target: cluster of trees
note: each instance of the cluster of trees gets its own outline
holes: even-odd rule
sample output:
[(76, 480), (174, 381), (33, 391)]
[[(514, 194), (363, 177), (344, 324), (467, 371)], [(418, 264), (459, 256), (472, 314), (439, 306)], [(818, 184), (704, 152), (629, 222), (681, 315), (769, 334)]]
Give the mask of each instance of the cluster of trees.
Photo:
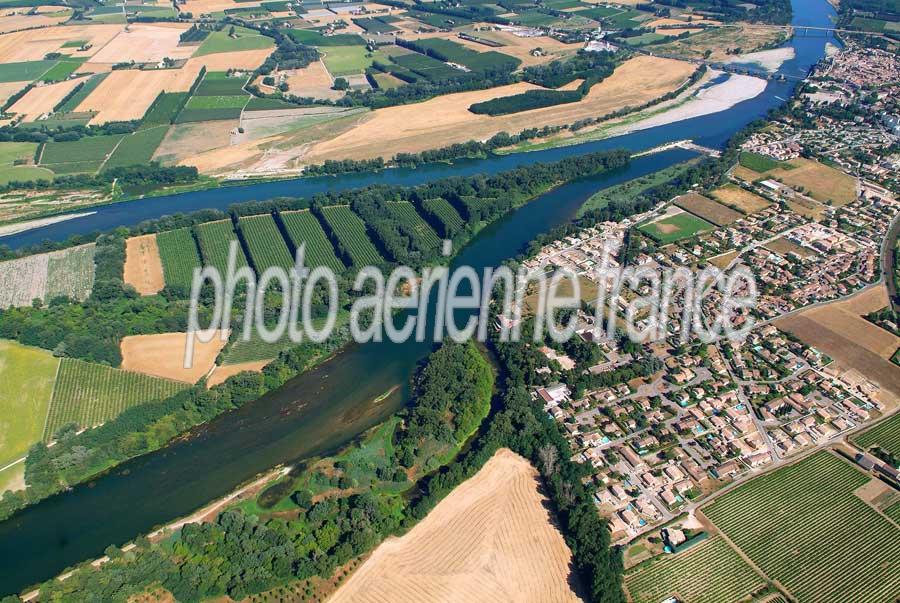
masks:
[(22, 189), (42, 190), (49, 189), (79, 189), (108, 186), (114, 182), (124, 189), (142, 189), (195, 183), (199, 178), (199, 171), (194, 166), (162, 166), (157, 161), (144, 165), (121, 166), (105, 169), (97, 174), (77, 174), (56, 176), (52, 181), (44, 179), (21, 181), (12, 180), (0, 187), (0, 191)]
[(0, 127), (0, 142), (36, 142), (40, 143), (50, 141), (63, 142), (79, 140), (83, 137), (105, 135), (126, 134), (133, 133), (140, 124), (140, 120), (110, 122), (100, 125), (53, 125), (52, 121), (42, 121), (38, 127), (28, 128), (21, 128), (8, 125)]
[(596, 78), (600, 81), (611, 75), (615, 68), (624, 58), (621, 53), (608, 53), (588, 52), (583, 50), (567, 60), (556, 60), (547, 64), (528, 67), (523, 71), (524, 80), (546, 88), (557, 88), (578, 79), (585, 79)]
[(698, 11), (714, 13), (717, 18), (725, 22), (746, 21), (774, 24), (789, 24), (792, 16), (792, 8), (789, 0), (759, 0), (751, 5), (745, 5), (727, 0), (657, 0), (658, 4), (681, 8), (691, 8)]
[(546, 107), (576, 102), (580, 101), (584, 97), (580, 90), (567, 91), (547, 90), (530, 90), (520, 94), (492, 99), (487, 101), (472, 104), (469, 108), (472, 113), (489, 115), (493, 116), (504, 115)]
[(276, 49), (257, 70), (258, 74), (267, 75), (278, 69), (285, 70), (303, 68), (319, 59), (319, 51), (314, 47), (305, 45), (296, 41), (289, 36), (273, 28), (258, 29), (259, 33), (273, 38), (276, 43)]

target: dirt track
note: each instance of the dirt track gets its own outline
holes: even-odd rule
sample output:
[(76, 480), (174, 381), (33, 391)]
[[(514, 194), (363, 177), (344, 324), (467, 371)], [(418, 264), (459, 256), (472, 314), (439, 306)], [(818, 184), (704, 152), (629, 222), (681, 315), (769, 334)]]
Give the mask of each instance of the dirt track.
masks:
[(392, 538), (380, 545), (373, 554), (332, 597), (331, 603), (361, 602), (372, 603), (414, 603), (459, 601), (558, 602), (580, 600), (570, 588), (571, 554), (557, 528), (552, 524), (545, 500), (538, 490), (537, 472), (525, 459), (503, 448), (495, 454), (476, 475), (456, 488), (420, 523), (402, 538)]

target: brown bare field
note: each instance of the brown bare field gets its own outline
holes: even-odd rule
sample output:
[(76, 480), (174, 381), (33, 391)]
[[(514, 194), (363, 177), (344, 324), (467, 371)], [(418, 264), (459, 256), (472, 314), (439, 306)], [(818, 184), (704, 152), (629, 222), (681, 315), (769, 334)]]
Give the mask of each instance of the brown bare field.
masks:
[(4, 103), (7, 99), (30, 83), (26, 81), (21, 82), (12, 82), (0, 83), (0, 103)]
[(783, 255), (790, 253), (794, 253), (802, 257), (809, 257), (815, 254), (809, 249), (801, 246), (783, 237), (781, 237), (766, 244), (765, 248), (776, 253)]
[(52, 112), (54, 107), (74, 88), (86, 78), (75, 78), (52, 84), (36, 86), (30, 90), (11, 107), (9, 111), (23, 116), (23, 121), (32, 121), (44, 114)]
[(886, 287), (882, 284), (868, 289), (844, 302), (842, 305), (844, 309), (855, 314), (862, 316), (886, 307), (889, 303), (889, 299)]
[(730, 224), (741, 218), (742, 214), (728, 207), (701, 195), (692, 192), (681, 196), (675, 200), (675, 205), (701, 218), (718, 226), (722, 226)]
[(17, 9), (4, 12), (0, 17), (0, 33), (4, 33), (27, 29), (40, 28), (53, 26), (65, 21), (71, 16), (71, 12), (66, 11), (65, 7), (54, 7), (59, 14), (55, 16), (48, 14), (38, 14), (32, 15), (26, 14), (27, 9)]
[(220, 337), (221, 331), (207, 344), (195, 342), (192, 368), (184, 369), (184, 358), (187, 333), (169, 333), (150, 335), (131, 336), (123, 338), (121, 345), (122, 363), (121, 368), (127, 370), (189, 383), (196, 383), (213, 368), (217, 356), (227, 341), (227, 336), (223, 342)]
[(123, 29), (123, 25), (107, 24), (60, 26), (48, 28), (23, 31), (0, 35), (0, 62), (4, 63), (34, 60), (40, 60), (48, 53), (58, 51), (66, 41), (84, 40), (91, 44), (92, 48), (85, 52), (80, 52), (75, 49), (69, 55), (79, 57), (90, 56), (104, 46)]
[(813, 160), (799, 158), (789, 161), (794, 169), (778, 169), (767, 172), (767, 176), (777, 178), (793, 188), (800, 186), (806, 189), (808, 195), (820, 202), (832, 201), (834, 206), (839, 207), (856, 200), (856, 179), (840, 171)]
[(169, 164), (174, 163), (212, 149), (228, 147), (231, 139), (231, 131), (238, 127), (238, 119), (232, 120), (220, 120), (208, 122), (194, 122), (174, 125), (170, 127), (163, 141), (154, 154), (153, 159)]
[(160, 92), (171, 92), (188, 91), (200, 71), (198, 66), (194, 72), (185, 67), (181, 69), (149, 70), (119, 70), (111, 72), (98, 87), (86, 97), (77, 107), (77, 111), (98, 111), (89, 124), (100, 124), (112, 121), (121, 121), (141, 118)]
[(209, 71), (226, 71), (230, 69), (239, 69), (250, 70), (258, 68), (274, 50), (273, 46), (272, 48), (210, 54), (192, 58), (188, 60), (182, 70), (187, 69), (194, 73), (198, 72), (201, 66), (206, 66)]
[(286, 80), (290, 92), (298, 96), (335, 100), (343, 97), (345, 92), (331, 89), (333, 81), (323, 62), (318, 60), (304, 68), (290, 71), (287, 75)]
[(208, 388), (222, 383), (232, 376), (246, 371), (258, 373), (272, 360), (262, 360), (223, 366), (216, 366), (207, 381)]
[(152, 295), (157, 293), (165, 287), (164, 275), (155, 234), (150, 234), (128, 238), (126, 242), (126, 259), (124, 267), (124, 283), (131, 285), (142, 295)]
[(432, 148), (475, 139), (485, 139), (501, 131), (517, 132), (529, 127), (568, 124), (583, 118), (600, 116), (628, 105), (637, 106), (675, 89), (691, 75), (695, 67), (688, 63), (659, 57), (639, 56), (626, 61), (606, 80), (592, 87), (590, 93), (580, 102), (543, 108), (504, 116), (475, 115), (467, 110), (471, 104), (522, 92), (539, 87), (522, 83), (485, 90), (446, 95), (420, 103), (374, 110), (366, 120), (345, 134), (317, 143), (303, 158), (307, 163), (320, 163), (326, 159), (358, 159), (371, 158), (399, 152), (419, 152)]
[(549, 602), (580, 600), (569, 586), (572, 559), (563, 537), (554, 525), (538, 487), (537, 472), (525, 459), (506, 449), (500, 449), (477, 474), (456, 488), (405, 536), (386, 540), (332, 597), (331, 603), (363, 602), (384, 603), (474, 601)]
[(730, 251), (723, 254), (709, 258), (707, 261), (714, 266), (720, 269), (724, 270), (738, 255), (738, 251)]
[(762, 175), (741, 165), (738, 165), (732, 169), (732, 175), (741, 180), (748, 183), (751, 183), (757, 180), (763, 179)]
[(131, 61), (138, 63), (156, 63), (167, 57), (174, 59), (188, 59), (196, 50), (196, 46), (178, 46), (180, 34), (190, 26), (184, 23), (177, 27), (132, 23), (127, 30), (122, 31), (92, 57), (92, 62), (99, 63), (117, 63)]
[(762, 197), (733, 184), (728, 184), (711, 192), (714, 198), (731, 207), (746, 214), (751, 214), (762, 210), (771, 205), (769, 201)]
[(661, 35), (672, 36), (676, 36), (686, 32), (693, 34), (704, 30), (701, 28), (691, 28), (683, 27), (675, 28), (655, 29), (661, 26), (684, 25), (688, 24), (685, 20), (669, 18), (660, 18), (646, 24), (646, 27), (654, 28), (654, 32)]

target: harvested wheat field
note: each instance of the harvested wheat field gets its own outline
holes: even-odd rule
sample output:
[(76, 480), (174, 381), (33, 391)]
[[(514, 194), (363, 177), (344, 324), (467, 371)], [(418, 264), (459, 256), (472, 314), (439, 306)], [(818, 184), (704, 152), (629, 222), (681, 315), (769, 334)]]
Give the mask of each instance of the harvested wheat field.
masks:
[(116, 63), (132, 61), (139, 63), (157, 63), (166, 57), (174, 59), (187, 59), (196, 51), (196, 46), (179, 46), (179, 38), (182, 32), (188, 29), (189, 25), (183, 24), (177, 27), (132, 23), (127, 31), (123, 30), (92, 57), (92, 62), (99, 63)]
[(831, 201), (835, 207), (840, 207), (856, 200), (856, 179), (840, 171), (813, 160), (799, 158), (789, 161), (791, 169), (778, 169), (767, 172), (766, 176), (775, 178), (794, 188), (801, 187), (805, 189), (808, 195), (820, 202), (826, 202)]
[(18, 115), (22, 115), (23, 121), (32, 121), (44, 114), (52, 112), (55, 106), (61, 102), (79, 83), (83, 82), (86, 78), (75, 78), (52, 84), (36, 86), (30, 90), (8, 110)]
[(215, 359), (227, 342), (227, 336), (222, 340), (220, 330), (209, 343), (195, 342), (192, 367), (184, 369), (184, 361), (187, 333), (169, 333), (150, 335), (131, 336), (123, 338), (121, 345), (122, 363), (121, 368), (127, 370), (194, 384), (207, 374), (215, 366)]
[(122, 121), (142, 118), (146, 111), (156, 98), (160, 92), (179, 92), (189, 90), (199, 72), (199, 66), (194, 71), (186, 68), (143, 71), (137, 70), (119, 70), (111, 72), (77, 107), (77, 111), (96, 111), (97, 113), (89, 123), (93, 125), (114, 121)]
[(830, 356), (846, 368), (854, 369), (896, 396), (900, 396), (900, 372), (889, 359), (900, 346), (900, 338), (864, 319), (861, 315), (880, 309), (888, 303), (884, 285), (871, 288), (849, 300), (830, 304), (777, 320), (774, 326), (793, 334), (803, 341)]
[(188, 0), (179, 6), (180, 12), (189, 12), (197, 16), (201, 14), (205, 14), (237, 8), (248, 8), (258, 6), (261, 2), (247, 1), (238, 3), (233, 0)]
[(420, 523), (404, 536), (386, 540), (332, 597), (331, 603), (365, 602), (388, 603), (458, 601), (559, 602), (580, 600), (570, 587), (571, 553), (558, 529), (554, 525), (538, 487), (537, 472), (525, 459), (506, 449), (500, 449), (477, 474), (456, 488)]
[(126, 259), (124, 267), (124, 283), (131, 285), (142, 295), (152, 295), (157, 293), (165, 287), (164, 275), (155, 234), (128, 238), (126, 242)]
[(302, 97), (309, 97), (335, 100), (344, 96), (345, 92), (331, 89), (333, 82), (331, 77), (322, 61), (318, 60), (302, 69), (298, 69), (287, 72), (286, 80), (290, 93)]
[(28, 9), (16, 9), (4, 12), (0, 19), (0, 33), (4, 33), (21, 30), (54, 26), (69, 19), (71, 12), (60, 6), (61, 7), (54, 7), (56, 15), (50, 14), (27, 14)]
[(67, 42), (79, 40), (85, 41), (92, 45), (91, 49), (85, 52), (80, 52), (75, 49), (69, 55), (78, 57), (89, 56), (96, 52), (111, 40), (123, 29), (123, 25), (115, 25), (97, 24), (93, 25), (59, 26), (50, 28), (22, 31), (0, 35), (0, 62), (4, 63), (37, 60), (43, 59), (46, 54), (57, 51)]
[(691, 63), (657, 57), (639, 56), (626, 61), (606, 80), (594, 86), (583, 101), (501, 116), (476, 115), (467, 110), (471, 104), (539, 88), (531, 84), (521, 83), (485, 90), (446, 95), (419, 103), (375, 110), (356, 127), (344, 134), (314, 145), (304, 158), (307, 163), (320, 163), (327, 159), (365, 159), (405, 152), (413, 153), (465, 141), (486, 139), (501, 131), (516, 132), (532, 127), (568, 124), (584, 118), (601, 116), (623, 107), (640, 105), (678, 88), (695, 70)]
[(201, 122), (192, 122), (174, 125), (170, 127), (163, 141), (154, 153), (153, 159), (166, 164), (173, 164), (209, 150), (228, 147), (231, 142), (232, 132), (239, 127), (239, 119)]
[(711, 192), (713, 197), (721, 202), (746, 214), (751, 214), (762, 210), (771, 205), (771, 202), (762, 197), (733, 184), (728, 184)]
[[(477, 37), (486, 39), (500, 43), (502, 47), (492, 48), (483, 44), (460, 38), (453, 32), (445, 32), (440, 37), (451, 40), (479, 52), (494, 51), (500, 52), (520, 59), (523, 67), (547, 63), (576, 54), (584, 44), (579, 43), (567, 44), (547, 36), (527, 38), (520, 37), (508, 32), (498, 31), (478, 31), (471, 33)], [(531, 51), (536, 48), (541, 48), (544, 56), (532, 56)]]
[(253, 70), (260, 66), (274, 50), (274, 45), (272, 48), (210, 54), (192, 58), (188, 60), (182, 69), (192, 70), (195, 74), (202, 66), (206, 66), (209, 71), (226, 71), (233, 69)]
[(684, 26), (689, 24), (686, 21), (678, 19), (668, 18), (660, 18), (646, 24), (645, 27), (654, 28), (654, 32), (661, 35), (670, 36), (677, 36), (686, 33), (693, 34), (704, 30), (697, 27), (691, 28), (687, 27), (667, 28), (657, 29), (663, 26)]
[(0, 83), (0, 103), (5, 103), (11, 96), (19, 91), (29, 84), (26, 80), (21, 82), (12, 82)]
[(264, 360), (221, 366), (216, 366), (207, 381), (207, 387), (212, 387), (222, 383), (230, 377), (246, 371), (258, 373), (272, 360)]

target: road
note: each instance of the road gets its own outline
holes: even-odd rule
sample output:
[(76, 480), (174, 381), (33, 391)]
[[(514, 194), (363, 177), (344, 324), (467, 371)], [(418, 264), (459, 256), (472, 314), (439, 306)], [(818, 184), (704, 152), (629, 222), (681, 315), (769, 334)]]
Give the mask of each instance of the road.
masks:
[(898, 294), (897, 285), (895, 276), (896, 272), (896, 257), (895, 250), (897, 246), (897, 239), (900, 234), (900, 213), (894, 219), (882, 244), (881, 253), (881, 266), (882, 276), (881, 280), (886, 283), (889, 298), (892, 308), (895, 313), (900, 312), (900, 297)]

